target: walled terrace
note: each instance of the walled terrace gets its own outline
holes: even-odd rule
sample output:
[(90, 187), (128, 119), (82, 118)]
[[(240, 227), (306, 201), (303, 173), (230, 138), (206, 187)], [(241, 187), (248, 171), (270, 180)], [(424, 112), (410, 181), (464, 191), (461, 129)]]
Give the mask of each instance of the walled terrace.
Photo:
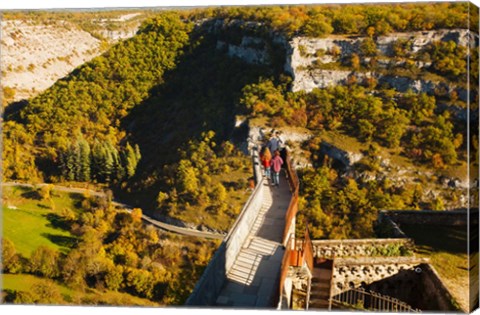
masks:
[[(286, 281), (288, 293), (284, 295), (284, 307), (296, 309), (354, 309), (392, 311), (458, 311), (458, 307), (444, 283), (427, 258), (416, 257), (413, 253), (414, 247), (413, 241), (408, 238), (387, 238), (383, 239), (333, 240), (312, 240), (313, 262), (313, 269), (309, 270), (306, 262), (290, 268)], [(331, 261), (331, 269), (323, 267), (325, 261)]]

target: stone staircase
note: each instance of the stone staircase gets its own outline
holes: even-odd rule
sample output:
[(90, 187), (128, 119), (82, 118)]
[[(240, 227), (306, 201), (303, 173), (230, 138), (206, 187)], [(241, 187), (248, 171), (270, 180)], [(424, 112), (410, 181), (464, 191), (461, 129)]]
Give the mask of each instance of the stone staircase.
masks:
[(333, 260), (317, 259), (314, 263), (314, 268), (312, 273), (311, 288), (310, 294), (309, 309), (324, 309), (324, 310), (329, 308), (329, 302), (331, 285), (331, 281), (333, 270)]

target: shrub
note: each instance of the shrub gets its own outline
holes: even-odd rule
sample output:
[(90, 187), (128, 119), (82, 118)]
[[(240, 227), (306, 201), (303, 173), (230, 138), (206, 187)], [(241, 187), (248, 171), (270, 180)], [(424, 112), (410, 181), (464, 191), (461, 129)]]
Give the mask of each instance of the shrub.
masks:
[(60, 272), (59, 269), (59, 253), (52, 249), (45, 246), (41, 246), (32, 252), (29, 263), (28, 268), (30, 272), (43, 276), (50, 278), (53, 278), (58, 276)]
[(33, 304), (39, 299), (37, 295), (36, 294), (32, 292), (20, 291), (16, 291), (14, 295), (13, 303), (16, 304)]
[(11, 273), (13, 274), (21, 272), (22, 268), (21, 260), (19, 254), (17, 253), (13, 242), (8, 239), (2, 238), (2, 254), (1, 256), (2, 260), (0, 261), (1, 265), (1, 270), (6, 273)]
[(44, 304), (62, 304), (65, 302), (61, 294), (57, 285), (53, 281), (45, 279), (43, 279), (31, 286), (32, 296), (37, 298), (34, 302)]

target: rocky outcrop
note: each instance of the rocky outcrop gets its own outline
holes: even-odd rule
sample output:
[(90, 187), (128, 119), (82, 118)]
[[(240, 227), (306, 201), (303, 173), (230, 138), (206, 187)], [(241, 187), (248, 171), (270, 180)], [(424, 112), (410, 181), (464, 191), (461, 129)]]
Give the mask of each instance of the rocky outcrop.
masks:
[(197, 27), (203, 27), (206, 32), (217, 35), (217, 49), (225, 52), (229, 56), (233, 58), (238, 58), (249, 64), (256, 64), (271, 65), (273, 58), (272, 54), (283, 53), (289, 46), (287, 39), (282, 35), (271, 30), (264, 24), (260, 22), (256, 22), (232, 19), (234, 20), (215, 19), (211, 20), (206, 19), (196, 23)]
[[(365, 72), (354, 72), (350, 69), (319, 69), (318, 63), (326, 64), (350, 57), (352, 53), (359, 53), (360, 46), (365, 37), (350, 37), (331, 35), (325, 38), (294, 37), (289, 41), (282, 35), (266, 30), (264, 23), (235, 20), (226, 22), (222, 18), (198, 24), (208, 27), (209, 32), (220, 34), (226, 30), (241, 29), (242, 37), (234, 32), (235, 36), (220, 38), (217, 43), (217, 49), (224, 50), (229, 56), (241, 59), (250, 64), (270, 64), (272, 58), (268, 46), (269, 41), (285, 50), (285, 59), (284, 70), (293, 77), (292, 91), (310, 91), (315, 88), (323, 88), (345, 83), (350, 76), (354, 76), (358, 82), (368, 78), (374, 78), (381, 83), (387, 84), (401, 92), (408, 91), (432, 93), (439, 88), (449, 92), (456, 90), (460, 99), (464, 100), (468, 99), (468, 93), (462, 89), (444, 83), (440, 83), (427, 80), (417, 80), (406, 77), (382, 75)], [(411, 41), (411, 51), (415, 53), (421, 50), (431, 43), (437, 41), (454, 41), (457, 45), (466, 46), (472, 38), (467, 29), (454, 29), (400, 33), (392, 33), (386, 36), (379, 36), (376, 40), (377, 48), (380, 53), (387, 56), (392, 53), (392, 43), (400, 39)], [(378, 65), (388, 67), (393, 60), (379, 58)], [(416, 62), (416, 66), (421, 68), (430, 66), (431, 62)], [(401, 65), (402, 61), (394, 61)], [(368, 57), (363, 61), (368, 62)]]
[(316, 88), (325, 88), (329, 86), (332, 86), (345, 83), (352, 71), (328, 70), (323, 70), (315, 69), (317, 70), (305, 71), (298, 71), (296, 74), (292, 89), (294, 91), (310, 91)]
[[(27, 20), (2, 20), (0, 25), (1, 31), (1, 51), (2, 87), (10, 89), (12, 95), (6, 102), (12, 102), (33, 97), (51, 86), (59, 79), (65, 76), (77, 67), (99, 55), (106, 49), (108, 45), (102, 45), (102, 41), (98, 39), (99, 35), (112, 44), (135, 35), (140, 24), (140, 19), (136, 22), (130, 21), (129, 27), (120, 27), (115, 30), (108, 29), (113, 20), (108, 20), (91, 20), (99, 27), (90, 33), (83, 30), (73, 23), (58, 20), (51, 23), (45, 24)], [(114, 20), (115, 23), (122, 23), (142, 13), (121, 16)]]
[(138, 23), (136, 27), (132, 27), (131, 29), (121, 30), (102, 30), (98, 32), (101, 36), (108, 39), (109, 41), (114, 42), (118, 42), (118, 41), (130, 38), (136, 35), (140, 23)]
[(238, 58), (249, 64), (265, 64), (269, 63), (269, 55), (266, 49), (266, 44), (265, 40), (254, 35), (255, 30), (262, 27), (262, 23), (251, 22), (239, 20), (235, 20), (227, 21), (223, 19), (214, 19), (212, 20), (206, 19), (196, 23), (196, 27), (202, 28), (208, 33), (215, 34), (217, 38), (216, 49), (225, 52), (229, 57)]
[(104, 38), (113, 43), (126, 39), (130, 38), (134, 36), (138, 30), (145, 16), (143, 13), (137, 12), (135, 13), (125, 14), (115, 18), (94, 20), (93, 22), (102, 28), (98, 30), (95, 32), (99, 34)]
[[(298, 91), (303, 90), (308, 92), (315, 88), (322, 88), (345, 83), (349, 76), (354, 76), (359, 81), (373, 76), (380, 83), (385, 83), (401, 92), (408, 91), (432, 93), (439, 87), (449, 92), (456, 90), (460, 99), (467, 101), (468, 93), (462, 89), (442, 83), (425, 80), (417, 80), (406, 77), (392, 76), (368, 73), (353, 72), (349, 69), (345, 70), (336, 69), (332, 70), (320, 69), (317, 64), (326, 64), (349, 57), (353, 53), (359, 53), (360, 43), (366, 38), (362, 37), (352, 38), (340, 36), (330, 36), (326, 38), (318, 38), (296, 37), (289, 42), (284, 70), (293, 76), (292, 91)], [(381, 36), (376, 39), (377, 48), (380, 53), (387, 56), (391, 54), (392, 43), (400, 39), (410, 40), (412, 44), (412, 52), (418, 52), (434, 41), (454, 41), (457, 45), (466, 46), (471, 38), (467, 29), (455, 29), (453, 30), (442, 30), (402, 33), (393, 33), (387, 36)], [(386, 59), (377, 61), (379, 66), (387, 67), (392, 60)], [(416, 66), (421, 68), (431, 66), (429, 62), (417, 62)]]
[(355, 163), (361, 160), (364, 154), (358, 153), (350, 152), (342, 150), (329, 143), (322, 141), (320, 148), (320, 154), (325, 155), (337, 162), (342, 163), (343, 169), (348, 170)]
[(100, 41), (89, 34), (66, 22), (61, 24), (43, 25), (17, 20), (1, 21), (2, 37), (1, 47), (2, 55), (2, 86), (11, 88), (15, 90), (15, 95), (11, 101), (15, 101), (33, 96), (49, 87), (60, 78), (66, 75), (76, 67), (84, 63), (100, 53)]
[(410, 90), (416, 93), (424, 92), (431, 95), (437, 90), (443, 90), (447, 93), (451, 93), (452, 91), (456, 91), (460, 100), (467, 101), (470, 94), (467, 90), (460, 88), (453, 84), (449, 84), (442, 82), (436, 82), (429, 80), (424, 80), (412, 79), (407, 77), (395, 76), (390, 76), (387, 75), (383, 76), (377, 76), (378, 84), (387, 84), (393, 88), (400, 92), (405, 92)]
[(270, 64), (270, 57), (266, 47), (265, 41), (261, 38), (248, 36), (243, 36), (240, 45), (235, 45), (221, 40), (217, 41), (217, 45), (216, 48), (220, 50), (224, 50), (227, 52), (228, 56), (241, 59), (247, 63), (252, 64)]
[(469, 41), (469, 31), (466, 29), (454, 29), (450, 30), (443, 30), (423, 31), (403, 33), (393, 33), (387, 36), (379, 36), (376, 42), (379, 50), (384, 54), (390, 54), (391, 43), (400, 39), (412, 41), (412, 52), (417, 52), (419, 51), (429, 44), (436, 41), (454, 41), (458, 45), (467, 46)]

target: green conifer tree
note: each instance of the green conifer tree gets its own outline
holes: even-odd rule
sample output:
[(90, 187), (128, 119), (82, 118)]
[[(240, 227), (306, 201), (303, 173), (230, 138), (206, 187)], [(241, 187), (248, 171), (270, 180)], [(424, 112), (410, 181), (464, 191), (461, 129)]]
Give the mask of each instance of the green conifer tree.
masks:
[(77, 179), (80, 181), (90, 181), (91, 169), (91, 157), (90, 150), (91, 152), (90, 146), (86, 140), (82, 138), (81, 137), (78, 141), (79, 151), (80, 159), (79, 157), (78, 174)]
[(125, 149), (126, 153), (126, 162), (125, 166), (126, 170), (126, 174), (128, 178), (132, 177), (135, 173), (138, 160), (137, 159), (136, 153), (132, 147), (128, 142)]

